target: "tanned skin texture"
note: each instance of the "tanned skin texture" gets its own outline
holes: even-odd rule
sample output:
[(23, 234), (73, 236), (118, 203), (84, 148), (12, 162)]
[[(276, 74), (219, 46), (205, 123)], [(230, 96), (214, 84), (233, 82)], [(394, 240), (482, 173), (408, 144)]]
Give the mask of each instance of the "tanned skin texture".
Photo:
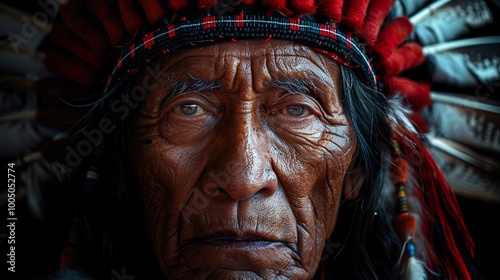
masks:
[(163, 61), (156, 82), (141, 105), (132, 126), (132, 155), (138, 181), (143, 194), (148, 227), (158, 263), (167, 279), (311, 279), (317, 270), (325, 241), (334, 229), (339, 203), (343, 198), (353, 194), (352, 170), (357, 148), (356, 138), (349, 120), (341, 104), (343, 94), (339, 66), (329, 58), (305, 46), (278, 40), (242, 40), (178, 52)]

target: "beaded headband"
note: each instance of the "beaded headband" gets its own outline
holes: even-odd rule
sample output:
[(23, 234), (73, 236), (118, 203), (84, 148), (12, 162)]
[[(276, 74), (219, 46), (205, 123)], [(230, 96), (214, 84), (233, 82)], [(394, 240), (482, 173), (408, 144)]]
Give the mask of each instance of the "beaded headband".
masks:
[(356, 69), (361, 79), (370, 87), (376, 88), (376, 79), (369, 61), (362, 46), (355, 37), (327, 24), (323, 24), (298, 18), (288, 18), (259, 15), (246, 15), (242, 13), (232, 16), (208, 16), (203, 18), (191, 20), (182, 19), (179, 23), (168, 25), (162, 29), (147, 34), (140, 40), (130, 43), (125, 49), (126, 53), (120, 57), (108, 80), (105, 92), (117, 82), (121, 80), (136, 68), (157, 58), (163, 54), (186, 47), (192, 47), (241, 39), (271, 38), (291, 40), (309, 45), (330, 57), (335, 61), (348, 67)]

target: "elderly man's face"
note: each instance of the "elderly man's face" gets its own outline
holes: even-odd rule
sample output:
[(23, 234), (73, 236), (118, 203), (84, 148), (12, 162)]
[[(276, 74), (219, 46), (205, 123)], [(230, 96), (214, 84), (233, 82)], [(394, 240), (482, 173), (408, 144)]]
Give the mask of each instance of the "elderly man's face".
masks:
[(340, 101), (343, 95), (338, 64), (307, 47), (277, 40), (241, 41), (188, 50), (174, 54), (162, 65), (164, 73), (160, 77), (159, 86), (151, 90), (133, 125), (132, 154), (138, 180), (144, 195), (146, 216), (157, 260), (168, 279), (269, 279), (280, 278), (307, 279), (313, 276), (318, 266), (324, 243), (333, 230), (341, 196), (352, 191), (347, 172), (351, 166), (356, 148), (355, 136)]

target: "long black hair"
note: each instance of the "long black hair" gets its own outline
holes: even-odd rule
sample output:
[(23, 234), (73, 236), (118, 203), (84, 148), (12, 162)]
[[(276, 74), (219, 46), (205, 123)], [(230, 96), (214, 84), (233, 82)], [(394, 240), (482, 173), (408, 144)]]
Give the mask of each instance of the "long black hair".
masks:
[(352, 69), (341, 66), (342, 79), (344, 93), (343, 104), (356, 135), (358, 143), (358, 168), (362, 169), (363, 176), (361, 185), (357, 186), (361, 188), (360, 195), (353, 201), (344, 198), (339, 207), (338, 220), (332, 235), (328, 241), (336, 245), (337, 250), (331, 250), (325, 268), (330, 267), (336, 278), (343, 274), (346, 279), (399, 279), (401, 270), (398, 260), (402, 245), (393, 226), (395, 199), (391, 196), (392, 182), (388, 181), (387, 167), (391, 160), (389, 147), (390, 143), (386, 136), (385, 122), (392, 109), (386, 96), (378, 91), (368, 87), (359, 80)]

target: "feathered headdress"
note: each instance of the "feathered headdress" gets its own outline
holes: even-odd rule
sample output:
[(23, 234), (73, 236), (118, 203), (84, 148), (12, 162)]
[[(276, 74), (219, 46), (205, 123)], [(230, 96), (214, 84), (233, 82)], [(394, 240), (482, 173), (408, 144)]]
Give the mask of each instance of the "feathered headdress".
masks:
[[(391, 97), (395, 95), (401, 96), (411, 110), (410, 118), (419, 133), (402, 132), (388, 120), (387, 133), (393, 144), (393, 178), (396, 189), (399, 215), (395, 224), (405, 245), (408, 279), (422, 272), (422, 264), (415, 260), (415, 250), (412, 240), (416, 225), (431, 240), (439, 234), (446, 244), (445, 254), (438, 260), (429, 245), (427, 264), (440, 263), (448, 278), (471, 279), (458, 249), (453, 231), (459, 230), (471, 255), (473, 244), (464, 224), (453, 192), (420, 136), (430, 131), (422, 113), (440, 95), (430, 94), (431, 85), (438, 84), (436, 72), (443, 71), (446, 51), (432, 45), (452, 40), (492, 22), (492, 15), (488, 20), (489, 7), (475, 1), (430, 1), (356, 0), (299, 1), (295, 0), (249, 0), (220, 2), (216, 0), (132, 0), (110, 1), (85, 0), (57, 1), (40, 1), (39, 13), (25, 14), (2, 4), (2, 12), (12, 16), (2, 19), (18, 29), (7, 33), (12, 50), (5, 52), (2, 62), (10, 72), (28, 75), (13, 81), (13, 88), (33, 90), (37, 96), (27, 96), (25, 102), (9, 106), (1, 118), (2, 122), (31, 118), (36, 121), (27, 126), (8, 128), (18, 135), (29, 130), (30, 136), (20, 137), (27, 142), (6, 142), (2, 158), (30, 164), (29, 171), (40, 175), (34, 185), (51, 183), (61, 176), (60, 166), (51, 164), (56, 147), (66, 136), (65, 131), (73, 126), (86, 112), (83, 105), (102, 98), (125, 81), (140, 67), (167, 53), (182, 49), (250, 38), (286, 39), (305, 44), (354, 70), (365, 84)], [(434, 217), (434, 225), (418, 223), (408, 210), (406, 190), (408, 166), (422, 177), (415, 194), (427, 212)], [(447, 8), (458, 13), (457, 7), (463, 4), (472, 6), (485, 15), (472, 23), (454, 22), (457, 32), (443, 32), (437, 11)], [(427, 67), (432, 79), (423, 79), (421, 74), (411, 71), (422, 71), (422, 67)], [(490, 37), (491, 44), (500, 44), (499, 37)], [(264, 12), (258, 15), (249, 11), (255, 7)], [(420, 163), (409, 157), (416, 153), (420, 156)], [(72, 258), (62, 258), (67, 266)], [(436, 225), (442, 232), (433, 232)], [(96, 175), (90, 170), (88, 177)], [(429, 66), (429, 61), (437, 62)]]

